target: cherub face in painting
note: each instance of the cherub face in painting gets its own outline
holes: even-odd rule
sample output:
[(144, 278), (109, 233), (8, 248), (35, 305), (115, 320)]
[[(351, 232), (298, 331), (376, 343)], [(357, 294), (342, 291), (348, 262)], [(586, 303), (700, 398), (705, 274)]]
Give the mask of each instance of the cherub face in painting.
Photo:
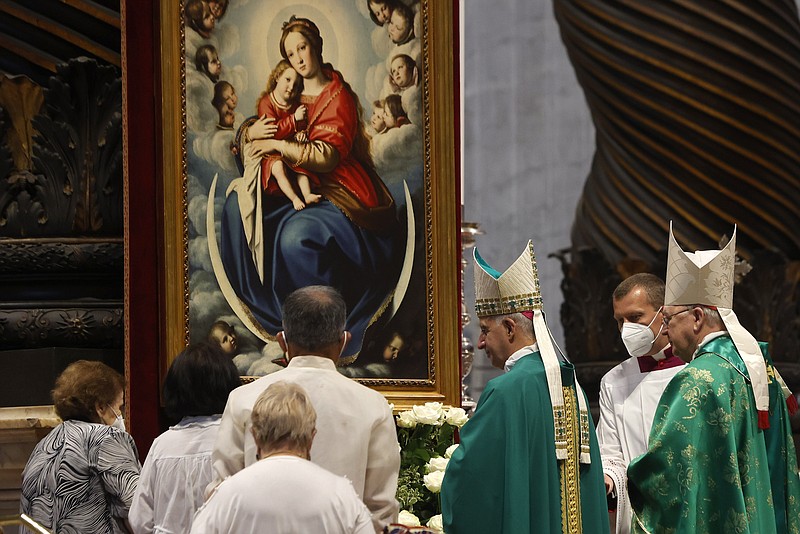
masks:
[(388, 2), (384, 2), (376, 1), (378, 2), (369, 1), (369, 8), (373, 14), (376, 20), (380, 25), (384, 25), (389, 19), (391, 15), (391, 9)]
[(203, 15), (201, 23), (202, 26), (206, 31), (211, 32), (215, 27), (216, 22), (216, 18), (213, 13), (209, 5), (203, 2)]
[(395, 43), (401, 43), (409, 36), (411, 21), (407, 20), (403, 14), (402, 14), (400, 9), (396, 9), (392, 11), (387, 28), (391, 40)]
[(235, 121), (235, 116), (234, 109), (230, 107), (227, 103), (223, 103), (222, 107), (218, 110), (219, 112), (219, 125), (224, 128), (233, 128)]
[(413, 83), (413, 69), (408, 64), (405, 59), (401, 57), (397, 57), (392, 61), (390, 74), (397, 87), (404, 88), (410, 87)]
[(399, 353), (403, 348), (405, 344), (404, 340), (399, 334), (395, 334), (387, 345), (385, 346), (383, 354), (383, 359), (387, 362), (392, 361), (398, 358)]
[(220, 59), (216, 53), (211, 53), (209, 56), (208, 64), (207, 68), (209, 73), (214, 79), (218, 79), (221, 73), (222, 65)]
[(299, 75), (293, 68), (286, 68), (279, 76), (276, 81), (276, 86), (274, 92), (274, 94), (279, 102), (286, 104), (295, 100), (297, 94), (297, 90)]
[(232, 327), (228, 330), (221, 328), (214, 329), (213, 336), (218, 342), (220, 347), (225, 354), (234, 355), (237, 350), (237, 337), (233, 328)]
[(225, 2), (218, 0), (209, 0), (208, 4), (212, 14), (214, 15), (215, 19), (219, 19), (223, 15), (224, 7)]
[(224, 100), (231, 111), (237, 107), (238, 103), (238, 98), (235, 92), (235, 89), (230, 85), (224, 88), (222, 94)]
[(395, 116), (393, 116), (387, 105), (383, 109), (383, 117), (386, 128), (393, 128), (397, 126), (397, 122)]
[(386, 125), (384, 117), (384, 109), (379, 107), (373, 107), (373, 111), (372, 115), (370, 119), (370, 123), (372, 127), (377, 133), (381, 133), (382, 131), (386, 129)]

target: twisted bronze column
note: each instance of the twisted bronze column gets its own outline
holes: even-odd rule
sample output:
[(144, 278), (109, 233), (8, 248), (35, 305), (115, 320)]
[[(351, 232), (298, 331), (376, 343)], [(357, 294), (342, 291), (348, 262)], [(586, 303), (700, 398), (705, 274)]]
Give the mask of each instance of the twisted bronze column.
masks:
[(794, 0), (653, 1), (649, 0), (554, 0), (555, 12), (568, 53), (586, 97), (596, 128), (596, 152), (572, 229), (572, 248), (597, 248), (612, 266), (626, 258), (639, 259), (660, 273), (661, 251), (666, 247), (669, 219), (674, 221), (676, 237), (688, 249), (712, 249), (723, 234), (730, 234), (735, 221), (739, 226), (737, 243), (739, 254), (748, 259), (756, 250), (780, 250), (791, 260), (800, 259), (800, 24)]

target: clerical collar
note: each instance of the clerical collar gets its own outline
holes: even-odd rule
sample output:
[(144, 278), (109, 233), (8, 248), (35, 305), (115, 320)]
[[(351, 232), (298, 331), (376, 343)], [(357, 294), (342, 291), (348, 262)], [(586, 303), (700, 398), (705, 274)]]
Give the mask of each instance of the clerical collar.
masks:
[(692, 361), (696, 357), (702, 347), (711, 341), (717, 338), (729, 334), (725, 329), (720, 331), (712, 332), (704, 337), (698, 345), (692, 356)]
[(527, 355), (533, 352), (539, 352), (538, 343), (534, 343), (534, 344), (526, 346), (513, 353), (506, 361), (504, 365), (504, 371), (509, 372), (514, 366), (518, 360)]
[(673, 355), (673, 353), (671, 345), (667, 345), (662, 351), (652, 356), (645, 356), (637, 357), (637, 361), (641, 373), (645, 373), (660, 370), (681, 366), (685, 364), (681, 359)]

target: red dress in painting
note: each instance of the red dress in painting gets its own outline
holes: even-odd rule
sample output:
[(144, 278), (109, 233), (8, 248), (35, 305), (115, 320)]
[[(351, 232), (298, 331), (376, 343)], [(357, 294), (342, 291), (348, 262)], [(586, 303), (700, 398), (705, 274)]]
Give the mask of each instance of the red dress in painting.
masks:
[[(300, 103), (307, 106), (309, 144), (290, 147), (298, 150), (286, 150), (283, 155), (284, 160), (303, 168), (313, 165), (311, 169), (318, 173), (320, 184), (319, 192), (345, 213), (354, 222), (363, 228), (384, 232), (396, 222), (392, 197), (374, 170), (369, 153), (368, 144), (358, 123), (359, 117), (356, 100), (338, 71), (325, 69), (325, 73), (331, 80), (318, 96), (301, 96)], [(325, 144), (334, 149), (338, 158), (327, 156)]]
[[(306, 128), (307, 121), (297, 122), (294, 116), (299, 104), (281, 105), (274, 97), (271, 92), (261, 97), (258, 103), (257, 111), (259, 117), (266, 117), (275, 119), (274, 123), (278, 129), (274, 136), (275, 139), (284, 140), (293, 140), (296, 133)], [(261, 163), (262, 173), (262, 186), (268, 195), (284, 195), (275, 180), (270, 180), (272, 166), (276, 161), (284, 159), (279, 155), (271, 154), (264, 157)], [(307, 175), (313, 188), (320, 183), (314, 174), (304, 169), (287, 164), (294, 172)]]

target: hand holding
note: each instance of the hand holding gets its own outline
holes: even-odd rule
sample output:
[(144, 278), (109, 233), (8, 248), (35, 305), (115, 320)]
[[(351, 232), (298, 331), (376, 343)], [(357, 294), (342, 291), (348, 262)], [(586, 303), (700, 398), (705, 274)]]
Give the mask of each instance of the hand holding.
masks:
[(277, 131), (277, 126), (274, 122), (275, 120), (264, 115), (255, 121), (248, 129), (248, 135), (251, 140), (268, 139), (272, 139)]

